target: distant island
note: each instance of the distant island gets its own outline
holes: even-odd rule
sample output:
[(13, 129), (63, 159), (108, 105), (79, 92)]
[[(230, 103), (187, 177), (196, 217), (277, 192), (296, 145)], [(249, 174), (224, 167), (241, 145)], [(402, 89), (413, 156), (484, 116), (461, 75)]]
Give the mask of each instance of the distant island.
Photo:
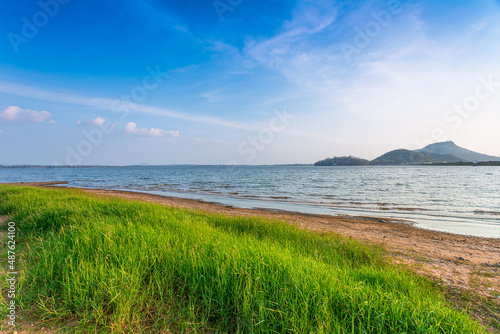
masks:
[(344, 156), (340, 157), (328, 158), (315, 163), (315, 166), (365, 166), (370, 164), (370, 161), (368, 160), (363, 159), (351, 156)]
[(491, 156), (472, 151), (461, 147), (450, 141), (431, 144), (421, 149), (416, 150), (398, 149), (390, 151), (371, 161), (351, 156), (346, 156), (329, 158), (316, 162), (314, 166), (355, 166), (378, 165), (468, 165), (472, 165), (475, 161), (479, 165), (500, 165), (500, 157)]

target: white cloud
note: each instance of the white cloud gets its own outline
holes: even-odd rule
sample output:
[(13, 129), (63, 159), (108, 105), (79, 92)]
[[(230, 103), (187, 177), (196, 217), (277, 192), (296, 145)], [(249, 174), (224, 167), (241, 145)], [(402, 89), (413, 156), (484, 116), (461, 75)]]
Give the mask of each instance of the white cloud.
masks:
[(105, 128), (109, 130), (121, 124), (119, 123), (121, 122), (111, 122), (111, 120), (103, 118), (104, 117), (98, 116), (90, 121), (83, 121), (79, 120), (75, 123), (78, 125), (86, 126), (90, 125), (97, 126), (101, 127), (106, 124)]
[(167, 136), (171, 137), (175, 137), (179, 136), (179, 131), (167, 131), (157, 128), (149, 128), (151, 129), (143, 128), (137, 128), (137, 124), (133, 122), (128, 122), (125, 126), (124, 131), (125, 129), (125, 133), (136, 135), (148, 136), (155, 137), (163, 137)]
[(96, 118), (92, 120), (92, 124), (98, 126), (99, 126), (105, 123), (105, 122), (104, 118), (100, 117), (96, 117)]
[(125, 125), (125, 132), (131, 134), (135, 134), (137, 131), (137, 127), (136, 123), (130, 122)]
[(0, 130), (0, 134), (4, 133), (3, 132), (3, 130)]
[(32, 122), (39, 123), (53, 116), (49, 112), (45, 111), (39, 111), (28, 109), (23, 109), (17, 106), (9, 106), (0, 113), (0, 120), (12, 122)]

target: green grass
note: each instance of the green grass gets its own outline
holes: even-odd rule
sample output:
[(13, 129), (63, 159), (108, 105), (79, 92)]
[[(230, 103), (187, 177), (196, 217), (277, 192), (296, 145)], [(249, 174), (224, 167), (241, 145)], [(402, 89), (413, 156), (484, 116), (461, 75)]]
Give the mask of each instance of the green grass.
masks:
[(438, 290), (426, 280), (385, 261), (384, 250), (336, 235), (309, 232), (287, 223), (258, 218), (232, 217), (199, 211), (165, 207), (161, 205), (95, 197), (76, 190), (53, 190), (1, 185), (0, 190), (0, 214), (9, 216), (19, 226), (18, 238), (24, 248), (21, 279), (18, 288), (18, 301), (27, 314), (63, 323), (69, 319), (75, 320), (75, 332), (131, 333), (152, 332), (168, 329), (172, 332), (227, 333), (484, 333), (483, 329), (467, 315), (448, 305)]

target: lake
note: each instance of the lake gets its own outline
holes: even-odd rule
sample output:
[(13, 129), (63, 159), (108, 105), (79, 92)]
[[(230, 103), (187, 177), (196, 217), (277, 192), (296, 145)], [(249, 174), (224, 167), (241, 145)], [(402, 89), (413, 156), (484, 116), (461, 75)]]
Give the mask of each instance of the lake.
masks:
[(460, 166), (374, 166), (352, 167), (274, 166), (134, 166), (128, 167), (35, 168), (12, 168), (0, 169), (0, 182), (69, 181), (68, 186), (77, 187), (130, 190), (162, 195), (198, 199), (246, 208), (260, 208), (318, 214), (365, 216), (403, 219), (410, 221), (419, 227), (461, 234), (500, 238), (500, 168), (483, 166), (478, 167)]

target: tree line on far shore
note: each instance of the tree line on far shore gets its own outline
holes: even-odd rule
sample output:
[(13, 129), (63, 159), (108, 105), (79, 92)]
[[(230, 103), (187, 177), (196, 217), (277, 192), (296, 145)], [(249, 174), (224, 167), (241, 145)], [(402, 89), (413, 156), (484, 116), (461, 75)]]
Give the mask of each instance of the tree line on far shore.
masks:
[(370, 164), (370, 161), (352, 156), (343, 156), (339, 157), (327, 158), (326, 159), (319, 161), (314, 164), (316, 166), (366, 166)]

